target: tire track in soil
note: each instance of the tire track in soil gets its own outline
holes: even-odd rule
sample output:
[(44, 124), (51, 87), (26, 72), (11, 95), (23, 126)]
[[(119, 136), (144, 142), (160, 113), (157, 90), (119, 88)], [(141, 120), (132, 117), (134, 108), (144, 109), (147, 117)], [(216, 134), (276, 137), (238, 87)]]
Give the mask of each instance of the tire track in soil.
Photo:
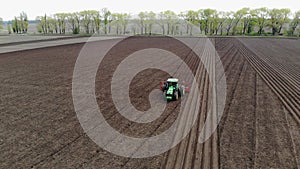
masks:
[[(260, 78), (257, 73), (253, 74), (254, 69), (248, 68), (248, 72), (241, 76), (253, 76), (252, 80), (247, 80), (247, 83), (251, 82), (256, 84), (243, 87), (245, 91), (251, 89), (254, 92), (250, 92), (254, 95), (253, 107), (255, 108), (254, 117), (250, 118), (244, 115), (247, 118), (238, 118), (239, 115), (228, 116), (228, 113), (235, 113), (231, 109), (229, 112), (225, 110), (223, 119), (219, 127), (220, 131), (220, 160), (221, 168), (244, 168), (240, 167), (246, 164), (251, 168), (297, 168), (297, 155), (295, 152), (295, 147), (293, 141), (294, 139), (295, 145), (299, 144), (293, 136), (290, 129), (289, 124), (284, 117), (285, 112), (282, 108), (276, 109), (280, 105), (280, 101), (273, 92)], [(233, 132), (239, 128), (240, 123), (248, 123), (251, 125), (243, 132), (238, 132), (243, 134), (237, 138)], [(245, 137), (245, 138), (241, 140), (245, 147), (250, 147), (246, 151), (238, 147), (242, 146), (237, 142), (232, 142), (224, 140), (224, 138), (235, 140), (233, 139), (239, 139)], [(239, 101), (240, 107), (244, 107), (244, 106), (249, 94), (246, 94), (246, 97), (241, 97)], [(239, 49), (239, 43), (235, 43), (235, 39), (227, 40), (228, 45), (234, 42), (235, 48)], [(230, 105), (229, 107), (234, 109), (234, 104), (238, 104), (227, 100)], [(244, 58), (241, 51), (239, 50), (238, 54), (239, 58)], [(252, 113), (245, 108), (241, 113)], [(237, 124), (229, 124), (234, 122), (233, 118), (237, 118)], [(232, 92), (241, 94), (237, 89)], [(243, 136), (246, 135), (253, 135), (253, 138)], [(249, 66), (249, 62), (244, 60), (245, 64)], [(227, 78), (230, 85), (230, 80), (232, 77)], [(294, 134), (300, 138), (300, 134), (298, 131), (298, 135)], [(251, 119), (254, 119), (254, 123), (251, 123)], [(234, 152), (238, 149), (242, 152)], [(234, 98), (238, 98), (238, 96), (234, 96)], [(253, 89), (249, 86), (253, 86)], [(224, 134), (225, 131), (228, 134)]]
[[(188, 57), (193, 54), (192, 50), (189, 51), (184, 60), (187, 60), (188, 65), (191, 65), (192, 69), (196, 69), (198, 66), (197, 62), (195, 61), (197, 60), (192, 60), (192, 57)], [(164, 123), (159, 124), (157, 128), (156, 129), (156, 130), (160, 130), (164, 131), (165, 129), (164, 130), (164, 125), (162, 124), (166, 123), (170, 123), (170, 120), (169, 122), (167, 121), (162, 122)], [(126, 166), (128, 162), (133, 160), (129, 159), (124, 166)], [(198, 45), (196, 44), (202, 39), (198, 40), (197, 41), (194, 46)], [(139, 168), (136, 166), (137, 167), (130, 166), (132, 167), (128, 167), (131, 168)], [(179, 102), (177, 105), (176, 103), (176, 107), (180, 104)], [(177, 68), (178, 71), (181, 65)], [(179, 117), (179, 116), (176, 118), (181, 118), (183, 117)], [(184, 99), (187, 99), (185, 96)], [(203, 66), (202, 64), (199, 65)], [(175, 107), (174, 110), (176, 109)]]
[[(120, 120), (118, 119), (117, 118), (118, 112), (111, 112), (114, 113), (110, 115), (105, 119), (109, 122), (107, 123), (112, 123)], [(130, 123), (125, 123), (127, 124), (122, 124), (120, 128), (119, 127), (119, 132), (123, 133), (127, 131), (126, 130), (130, 129), (131, 125)], [(150, 90), (157, 87), (157, 84), (153, 84), (153, 83), (150, 85), (146, 85), (145, 89), (148, 90)], [(53, 156), (64, 150), (64, 149), (68, 147), (65, 146), (64, 147), (58, 150), (55, 154), (51, 154), (51, 156)], [(139, 97), (143, 95), (143, 93), (140, 92), (135, 94), (137, 95), (135, 96)], [(112, 109), (111, 107), (108, 107), (104, 109), (104, 111), (108, 111)], [(79, 136), (80, 140), (81, 139), (84, 138), (85, 134), (84, 133)], [(91, 158), (95, 157), (100, 152), (93, 154), (93, 156), (89, 158)], [(141, 106), (143, 103), (144, 102), (140, 102), (137, 106)], [(75, 142), (75, 140), (71, 142), (74, 144)], [(80, 165), (83, 165), (87, 162), (85, 162)], [(160, 77), (159, 74), (158, 75), (154, 75)], [(76, 138), (77, 142), (79, 139), (77, 138)], [(162, 57), (162, 61), (164, 61), (163, 59)], [(108, 87), (107, 85), (106, 89)], [(101, 122), (100, 126), (102, 124)], [(109, 66), (111, 65), (106, 65)], [(126, 108), (125, 106), (124, 108)], [(112, 139), (111, 141), (113, 141)], [(98, 149), (97, 151), (99, 151)], [(109, 142), (108, 143), (109, 145)]]
[(277, 95), (282, 102), (292, 115), (298, 124), (300, 124), (300, 92), (297, 87), (296, 89), (293, 84), (293, 83), (287, 80), (283, 77), (280, 74), (276, 73), (276, 68), (270, 66), (268, 62), (266, 62), (263, 60), (249, 49), (239, 40), (237, 40), (237, 44), (241, 51), (243, 55), (252, 66), (260, 75), (269, 86)]
[[(162, 164), (162, 168), (196, 168), (200, 167), (205, 168), (218, 168), (218, 159), (217, 136), (217, 132), (214, 132), (210, 139), (203, 144), (197, 143), (199, 135), (200, 129), (203, 127), (208, 109), (208, 105), (212, 103), (208, 93), (211, 93), (211, 89), (209, 85), (209, 77), (205, 70), (204, 66), (202, 66), (197, 69), (196, 77), (201, 78), (200, 83), (200, 93), (202, 90), (202, 97), (199, 114), (198, 113), (197, 118), (196, 125), (192, 127), (192, 128), (187, 137), (179, 143), (176, 147), (172, 149), (167, 153), (164, 161)], [(209, 65), (208, 69), (212, 69), (212, 60), (211, 53), (205, 53), (204, 56), (204, 64)], [(187, 122), (190, 119), (186, 119)], [(184, 126), (187, 128), (189, 126)], [(188, 123), (182, 124), (184, 125)], [(199, 102), (200, 100), (196, 101)]]
[[(59, 153), (63, 150), (65, 149), (59, 149), (59, 151), (56, 151)], [(52, 113), (52, 118), (57, 115), (53, 114)], [(41, 148), (40, 145), (38, 149)], [(73, 121), (69, 122), (72, 123), (73, 123)], [(78, 140), (79, 143), (81, 140)], [(73, 142), (75, 140), (70, 141)], [(70, 148), (72, 146), (71, 144)], [(58, 114), (57, 112), (56, 114)], [(51, 141), (50, 139), (49, 141)], [(68, 148), (67, 146), (66, 148)], [(46, 145), (46, 144), (45, 143), (45, 145)]]
[[(299, 113), (300, 105), (298, 104), (299, 100), (298, 99), (299, 95), (293, 96), (286, 93), (286, 88), (294, 85), (289, 81), (280, 79), (283, 78), (279, 73), (278, 77), (271, 74), (277, 69), (269, 65), (271, 64), (265, 60), (261, 59), (242, 43), (237, 39), (237, 44), (241, 51), (243, 55), (256, 71), (264, 81), (268, 85), (281, 101), (285, 107), (291, 115), (299, 127), (300, 121)], [(299, 169), (299, 155), (298, 153), (300, 148), (297, 148), (291, 129), (287, 116), (281, 118), (285, 119), (285, 123), (286, 133), (288, 133), (288, 137), (290, 142), (286, 143), (286, 145), (292, 146), (291, 150), (286, 152), (287, 154), (284, 156), (288, 156), (288, 152), (293, 152), (293, 155), (290, 155), (290, 158), (286, 159), (287, 162), (291, 159), (295, 160), (288, 163), (293, 166), (293, 162)], [(296, 93), (300, 92), (294, 88), (290, 88)], [(286, 114), (286, 111), (282, 110), (282, 114)], [(285, 157), (281, 157), (280, 160)], [(295, 103), (294, 98), (296, 101)]]
[[(286, 114), (281, 114), (274, 109), (276, 103), (280, 104), (272, 94), (273, 88), (269, 95), (265, 94), (268, 88), (261, 84), (260, 76), (255, 75), (257, 80), (256, 85), (258, 85), (257, 94), (255, 98), (258, 99), (267, 96), (262, 103), (256, 99), (256, 103), (261, 103), (266, 109), (259, 110), (259, 106), (255, 107), (256, 114), (253, 123), (253, 128), (255, 131), (255, 137), (252, 141), (250, 151), (256, 150), (249, 155), (255, 157), (253, 161), (248, 163), (253, 168), (270, 168), (271, 164), (265, 162), (269, 160), (274, 163), (275, 168), (295, 168), (299, 168), (299, 162), (297, 167), (297, 155), (299, 157), (298, 151), (300, 146), (299, 139), (300, 134), (298, 130), (299, 126), (290, 114), (289, 110), (281, 110)], [(77, 164), (84, 164), (83, 167), (89, 168), (93, 167), (114, 168), (141, 168), (143, 162), (147, 163), (150, 168), (156, 168), (164, 157), (160, 156), (143, 160), (121, 158), (104, 151), (100, 149), (94, 144), (83, 134), (80, 132), (75, 136), (82, 135), (79, 139), (70, 139), (72, 143), (63, 141), (63, 145), (69, 144), (57, 154), (50, 157), (43, 161), (37, 167), (52, 167), (57, 165), (68, 167), (81, 167)], [(242, 58), (240, 53), (232, 55), (230, 60), (221, 54), (221, 60), (225, 65), (227, 80), (231, 79), (228, 90), (235, 91), (230, 100), (234, 98), (237, 93), (233, 86), (238, 85), (239, 80), (235, 80), (237, 76), (241, 78), (241, 72), (234, 70), (234, 67), (240, 67)], [(203, 147), (200, 145), (193, 151), (198, 153), (198, 155), (193, 155), (192, 161), (189, 152), (196, 143), (191, 141), (196, 136), (189, 134), (186, 148), (184, 158), (179, 157), (183, 163), (176, 163), (185, 166), (201, 166), (202, 162), (198, 157), (202, 157)], [(224, 128), (224, 124), (228, 126), (231, 121), (232, 116), (227, 115), (233, 112), (228, 110), (233, 106), (234, 102), (230, 101), (229, 106), (227, 102), (224, 110), (228, 109), (224, 114), (222, 121), (219, 127), (219, 144), (224, 145), (222, 140), (225, 136), (234, 138), (232, 133), (224, 134), (225, 131), (231, 129)], [(219, 45), (225, 47), (221, 49), (230, 53), (240, 46), (233, 48), (229, 47), (233, 41), (232, 38), (225, 39), (222, 38)], [(220, 167), (228, 166), (231, 159), (223, 160), (229, 154), (224, 152), (224, 146), (220, 147)], [(156, 125), (159, 126), (169, 120), (171, 114)], [(280, 151), (294, 152), (294, 154), (289, 154), (285, 156), (281, 156)], [(70, 118), (68, 124), (69, 125), (77, 123), (76, 119)], [(44, 153), (38, 148), (32, 152), (37, 154)], [(38, 145), (40, 148), (52, 151), (46, 147), (49, 142), (45, 142), (44, 148)], [(29, 164), (20, 161), (13, 166), (20, 166), (20, 162), (22, 162), (23, 166)], [(265, 106), (271, 103), (272, 98), (275, 100), (273, 106)], [(274, 128), (278, 126), (281, 126), (280, 130), (280, 134)], [(26, 158), (35, 158), (27, 153)], [(240, 160), (231, 166), (241, 164)], [(199, 119), (197, 123), (198, 128), (193, 130), (199, 130)], [(232, 129), (236, 130), (237, 126), (232, 125)], [(162, 126), (154, 130), (163, 130)], [(290, 161), (285, 165), (283, 160)], [(91, 162), (90, 165), (85, 165), (85, 162)], [(61, 110), (61, 107), (56, 107), (56, 110)], [(267, 154), (271, 157), (266, 160)], [(64, 115), (69, 117), (71, 113)], [(237, 158), (233, 154), (232, 159)], [(69, 161), (69, 164), (65, 163), (65, 160)], [(56, 117), (52, 114), (51, 119)], [(264, 113), (268, 111), (273, 111), (269, 113)], [(117, 120), (112, 117), (112, 121)], [(273, 136), (278, 136), (275, 140)], [(244, 60), (242, 65), (246, 64)], [(286, 167), (275, 167), (277, 166), (284, 166)], [(246, 117), (246, 121), (250, 120)], [(63, 135), (66, 133), (58, 133)], [(247, 153), (242, 156), (247, 156)], [(100, 164), (105, 163), (104, 166)], [(263, 91), (265, 93), (259, 93)], [(227, 99), (231, 97), (229, 95)], [(238, 121), (241, 122), (240, 118)], [(69, 130), (64, 132), (69, 132)]]
[[(130, 125), (126, 126), (128, 127), (124, 127), (126, 128), (120, 132), (123, 132), (127, 130), (125, 129), (128, 129)], [(119, 120), (113, 119), (113, 121), (117, 121)], [(194, 63), (193, 61), (192, 63)]]
[[(261, 77), (257, 75), (257, 96), (256, 102), (257, 106), (256, 109), (256, 138), (255, 155), (254, 168), (297, 168), (297, 165), (293, 142), (293, 138), (290, 137), (290, 127), (286, 117), (287, 114), (285, 109), (280, 100), (277, 98), (275, 93), (266, 85)], [(273, 107), (279, 107), (276, 109)]]
[[(168, 120), (172, 114), (173, 113), (170, 113), (166, 115), (166, 117), (163, 117), (162, 121), (158, 121), (158, 123), (154, 125), (156, 125), (154, 130), (149, 133), (150, 132), (146, 129), (148, 128), (144, 128), (135, 132), (130, 131), (132, 130), (135, 126), (135, 123), (132, 123), (125, 128), (125, 129), (119, 132), (123, 133), (127, 130), (131, 132), (131, 134), (134, 133), (136, 133), (133, 135), (138, 135), (142, 134), (147, 136), (145, 137), (148, 137), (152, 135), (157, 131), (158, 127), (160, 127), (162, 123), (163, 125), (167, 119)], [(130, 159), (131, 158), (126, 158), (127, 161), (126, 161), (122, 163), (122, 167), (125, 167), (129, 161)], [(177, 108), (178, 104), (175, 104), (169, 112), (172, 112)], [(156, 88), (158, 84), (153, 84), (152, 82), (152, 87), (148, 90), (151, 91), (151, 89)], [(138, 105), (135, 105), (138, 107), (144, 104), (143, 102), (139, 101), (138, 100)], [(158, 77), (161, 77), (161, 75), (158, 75)], [(142, 93), (140, 92), (139, 92), (137, 93)], [(130, 136), (130, 133), (128, 133), (129, 134)], [(152, 73), (154, 73), (155, 71)], [(83, 163), (82, 165), (84, 165)]]
[[(188, 65), (194, 65), (192, 67), (196, 68), (197, 66), (197, 62), (194, 61), (196, 60), (189, 60), (188, 63)], [(160, 124), (158, 126), (156, 130), (160, 129), (161, 131), (163, 128), (161, 125), (165, 123), (167, 121), (165, 121)], [(192, 59), (192, 57), (188, 57), (191, 53), (192, 55), (192, 51), (191, 51), (186, 55), (186, 59), (188, 59), (188, 58)], [(130, 161), (133, 161), (131, 159), (127, 159), (129, 160), (123, 165), (126, 166), (128, 165), (126, 164)], [(176, 105), (177, 107), (179, 103), (177, 103)], [(182, 117), (178, 117), (176, 118), (180, 118)], [(167, 122), (167, 123), (171, 123), (169, 122), (171, 121)], [(179, 68), (178, 66), (177, 71)], [(174, 110), (176, 108), (175, 106)], [(130, 168), (132, 168), (131, 166)], [(155, 133), (155, 130), (154, 131)]]

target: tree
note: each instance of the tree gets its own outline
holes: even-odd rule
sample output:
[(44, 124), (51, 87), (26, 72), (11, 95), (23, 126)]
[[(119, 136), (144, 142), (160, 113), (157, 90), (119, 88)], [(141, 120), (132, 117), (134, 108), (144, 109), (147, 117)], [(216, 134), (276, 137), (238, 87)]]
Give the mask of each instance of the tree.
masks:
[(116, 26), (116, 32), (117, 34), (121, 34), (121, 33), (125, 34), (127, 29), (127, 26), (131, 17), (130, 14), (124, 13), (113, 13), (112, 16), (112, 25)]
[(300, 11), (296, 11), (298, 12), (295, 12), (294, 17), (290, 25), (291, 33), (291, 35), (295, 35), (295, 31), (298, 26), (299, 24), (300, 26)]
[(251, 8), (243, 8), (241, 13), (243, 14), (243, 15), (240, 21), (242, 26), (241, 34), (246, 35), (244, 34), (249, 33), (250, 29), (251, 31), (251, 26), (250, 26), (252, 19), (252, 15), (253, 17), (252, 12), (254, 12), (249, 9)]
[(20, 23), (20, 21), (16, 16), (13, 21), (12, 19), (12, 23), (13, 31), (14, 33), (18, 33), (21, 32)]
[(140, 12), (138, 15), (138, 16), (140, 20), (140, 22), (141, 34), (144, 34), (145, 21), (146, 17), (146, 12)]
[(285, 8), (283, 9), (273, 9), (269, 11), (270, 20), (269, 23), (270, 28), (271, 26), (272, 31), (272, 35), (275, 35), (281, 32), (282, 29), (284, 24), (287, 23), (288, 23), (289, 20), (290, 10)]
[(211, 35), (216, 34), (218, 33), (218, 29), (219, 29), (218, 25), (219, 19), (219, 15), (217, 11), (215, 10), (212, 15), (210, 26), (210, 33)]
[(184, 20), (186, 21), (186, 34), (192, 35), (193, 29), (194, 26), (192, 26), (198, 23), (198, 12), (196, 11), (190, 10), (184, 13), (182, 13), (178, 16), (180, 17)]
[(175, 23), (179, 22), (178, 21), (178, 16), (173, 11), (167, 10), (168, 11), (164, 11), (163, 13), (165, 17), (167, 26), (167, 32), (168, 36), (170, 34), (174, 34), (175, 32)]
[(26, 13), (24, 12), (20, 13), (20, 16), (18, 17), (17, 18), (16, 15), (12, 21), (13, 32), (16, 33), (27, 33), (28, 27), (28, 18)]
[(205, 9), (203, 10), (199, 10), (200, 21), (201, 20), (203, 21), (199, 23), (201, 24), (201, 25), (204, 30), (205, 35), (209, 34), (208, 33), (212, 34), (214, 30), (213, 27), (214, 20), (217, 14), (217, 11), (213, 9)]
[(226, 20), (225, 19), (226, 27), (226, 35), (228, 36), (233, 25), (234, 19), (234, 12), (230, 11), (232, 12), (226, 12), (225, 16)]
[(132, 20), (133, 24), (131, 24), (131, 30), (134, 35), (137, 34), (139, 25), (140, 24), (140, 20), (136, 18), (133, 18)]
[(90, 32), (90, 26), (92, 22), (92, 14), (90, 14), (94, 12), (93, 11), (87, 10), (83, 11), (82, 11), (79, 13), (81, 18), (82, 23), (85, 29), (85, 31), (88, 35)]
[[(212, 9), (201, 9), (197, 11), (189, 10), (178, 14), (169, 10), (158, 13), (155, 13), (151, 11), (144, 11), (139, 13), (138, 16), (131, 19), (131, 15), (124, 13), (116, 13), (112, 14), (107, 8), (103, 8), (101, 11), (89, 10), (73, 13), (58, 13), (54, 15), (37, 17), (38, 31), (42, 33), (56, 33), (65, 34), (69, 27), (73, 34), (79, 34), (81, 29), (88, 34), (96, 32), (100, 34), (100, 30), (104, 30), (104, 34), (110, 34), (112, 25), (116, 28), (116, 34), (135, 33), (148, 34), (152, 34), (154, 25), (158, 25), (161, 29), (162, 34), (173, 35), (180, 33), (192, 35), (194, 26), (198, 26), (200, 32), (209, 35), (227, 34), (228, 35), (242, 34), (244, 35), (249, 34), (255, 30), (260, 36), (264, 32), (266, 27), (270, 28), (273, 35), (280, 33), (289, 26), (288, 31), (288, 35), (292, 35), (296, 33), (299, 24), (300, 10), (294, 14), (292, 19), (290, 19), (291, 11), (288, 9), (274, 9), (270, 10), (266, 8), (260, 8), (252, 10), (249, 8), (243, 8), (235, 12), (225, 12)], [(26, 13), (22, 12), (21, 14), (13, 19), (11, 27), (14, 33), (27, 33), (28, 19)], [(129, 21), (133, 21), (134, 24), (129, 24)], [(178, 29), (181, 27), (186, 28), (187, 29)]]
[(23, 11), (20, 15), (20, 19), (21, 33), (27, 33), (28, 27), (28, 17), (26, 13), (24, 12)]
[(225, 20), (223, 17), (224, 13), (222, 12), (216, 12), (214, 16), (214, 21), (213, 25), (214, 29), (214, 34), (217, 35), (218, 35), (219, 30), (221, 31), (221, 35), (223, 33), (222, 29), (223, 29), (224, 20)]
[(266, 23), (268, 16), (269, 18), (269, 10), (265, 7), (262, 8), (254, 9), (252, 13), (254, 19), (258, 27), (258, 32), (256, 32), (260, 35), (262, 35), (265, 25), (266, 27), (267, 21)]
[(54, 16), (53, 20), (51, 21), (56, 23), (53, 24), (56, 24), (57, 22), (58, 26), (59, 34), (65, 34), (66, 30), (66, 20), (68, 16), (68, 14), (64, 13), (56, 13)]
[(55, 16), (48, 16), (47, 19), (47, 26), (46, 24), (47, 29), (47, 33), (53, 34), (55, 31), (56, 35), (58, 33), (60, 28), (59, 29), (57, 18), (56, 20)]
[(92, 21), (93, 29), (93, 33), (95, 33), (95, 30), (98, 34), (100, 33), (101, 21), (101, 16), (99, 11), (91, 11), (91, 14), (93, 22)]
[(127, 26), (131, 17), (131, 15), (126, 13), (123, 14), (123, 19), (121, 23), (123, 27), (123, 34), (125, 34), (127, 29)]
[(223, 35), (223, 30), (224, 24), (226, 20), (226, 12), (220, 11), (218, 14), (218, 16), (220, 16), (218, 19), (218, 29), (216, 32), (216, 36), (218, 34), (218, 30), (221, 30), (220, 31), (220, 35)]
[(80, 32), (80, 17), (78, 13), (69, 13), (69, 15), (68, 13), (66, 17), (68, 22), (68, 23), (70, 26), (73, 34), (79, 34)]
[(73, 13), (75, 21), (75, 34), (76, 34), (80, 33), (81, 29), (80, 28), (80, 13), (78, 12), (74, 13)]
[[(150, 11), (150, 12), (146, 14), (146, 23), (148, 27), (149, 33), (151, 36), (152, 32), (153, 25), (155, 22), (156, 18), (156, 14), (152, 11)], [(145, 31), (146, 33), (146, 30)]]
[[(249, 20), (247, 21), (248, 23), (244, 25), (244, 29), (245, 29), (243, 34), (247, 34), (245, 33), (250, 34), (254, 29), (256, 25), (257, 27), (257, 23), (256, 12), (255, 10), (250, 10), (250, 14), (249, 14), (247, 19)], [(263, 29), (263, 28), (264, 27), (260, 28)]]
[(107, 34), (107, 25), (112, 21), (111, 16), (111, 12), (106, 8), (104, 8), (100, 11), (102, 11), (102, 15), (104, 20), (104, 33)]
[[(37, 27), (38, 31), (41, 33), (47, 34), (48, 32), (48, 18), (46, 14), (44, 16), (40, 16), (36, 17), (36, 21), (38, 22)], [(15, 33), (14, 28), (15, 30), (14, 22), (13, 24), (13, 30)]]
[(116, 34), (118, 35), (120, 31), (121, 27), (120, 29), (121, 25), (122, 15), (121, 13), (112, 13), (112, 18), (113, 22), (112, 20), (112, 25), (115, 26), (116, 30)]
[(166, 15), (165, 17), (164, 12), (160, 12), (158, 15), (158, 17), (157, 24), (161, 27), (162, 31), (162, 34), (165, 35), (165, 27)]
[(234, 18), (233, 31), (233, 35), (235, 35), (238, 28), (238, 25), (240, 21), (241, 21), (243, 17), (248, 16), (246, 15), (250, 13), (249, 12), (250, 9), (248, 8), (243, 8), (239, 10), (234, 14)]
[(131, 16), (129, 15), (131, 14), (123, 13), (113, 13), (112, 15), (113, 21), (112, 23), (115, 27), (116, 25), (116, 33), (119, 34), (123, 33), (124, 34), (126, 33), (127, 27), (128, 24)]
[(282, 8), (284, 9), (280, 9), (281, 16), (279, 22), (279, 28), (278, 33), (280, 33), (284, 25), (285, 24), (289, 23), (290, 20), (289, 17), (291, 14), (291, 10), (286, 8)]

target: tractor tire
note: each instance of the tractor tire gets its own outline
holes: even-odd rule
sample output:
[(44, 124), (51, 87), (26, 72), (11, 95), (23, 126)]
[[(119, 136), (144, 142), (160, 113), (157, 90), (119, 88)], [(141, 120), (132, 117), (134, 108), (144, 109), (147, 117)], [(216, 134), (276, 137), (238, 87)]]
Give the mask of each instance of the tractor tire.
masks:
[(185, 95), (185, 91), (183, 87), (180, 87), (179, 92), (179, 97), (183, 97)]
[(184, 96), (185, 94), (185, 88), (183, 87), (181, 87), (181, 96)]
[(174, 92), (173, 99), (173, 100), (177, 101), (179, 97), (179, 96), (178, 92)]

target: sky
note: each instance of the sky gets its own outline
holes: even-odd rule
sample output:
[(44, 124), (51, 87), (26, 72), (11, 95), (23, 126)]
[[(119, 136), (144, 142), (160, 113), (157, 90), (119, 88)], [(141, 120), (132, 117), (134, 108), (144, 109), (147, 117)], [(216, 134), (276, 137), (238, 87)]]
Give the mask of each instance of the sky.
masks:
[(0, 5), (0, 16), (5, 21), (13, 19), (15, 15), (16, 16), (23, 11), (27, 14), (30, 20), (34, 20), (36, 16), (44, 15), (45, 13), (49, 15), (54, 14), (60, 12), (75, 12), (85, 10), (100, 10), (103, 8), (108, 8), (111, 12), (127, 13), (136, 14), (142, 11), (151, 11), (158, 12), (167, 10), (171, 10), (177, 13), (188, 10), (196, 10), (200, 9), (209, 8), (216, 9), (222, 11), (235, 11), (244, 7), (257, 8), (261, 7), (276, 8), (289, 8), (294, 12), (300, 10), (300, 0), (47, 0), (38, 1), (36, 0), (10, 0)]

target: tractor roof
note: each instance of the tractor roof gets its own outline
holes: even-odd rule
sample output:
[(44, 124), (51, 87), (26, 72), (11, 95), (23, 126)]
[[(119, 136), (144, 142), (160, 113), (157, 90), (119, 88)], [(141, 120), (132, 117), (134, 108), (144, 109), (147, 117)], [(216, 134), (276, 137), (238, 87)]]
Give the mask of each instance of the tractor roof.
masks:
[(166, 81), (169, 82), (178, 82), (178, 79), (176, 78), (170, 78)]

